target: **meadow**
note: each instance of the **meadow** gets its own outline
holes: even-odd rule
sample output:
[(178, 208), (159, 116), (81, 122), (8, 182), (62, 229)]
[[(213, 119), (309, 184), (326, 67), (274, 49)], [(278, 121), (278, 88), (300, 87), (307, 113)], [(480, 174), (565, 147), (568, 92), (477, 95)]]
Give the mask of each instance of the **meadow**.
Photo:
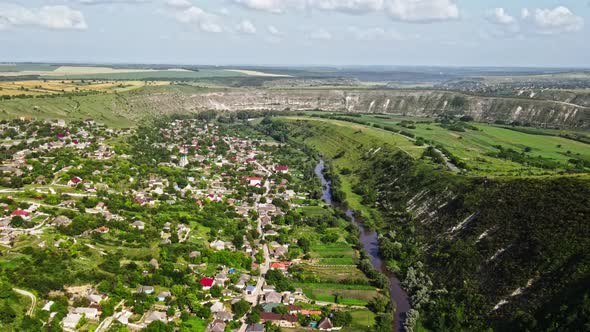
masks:
[[(545, 130), (536, 134), (527, 132), (526, 130), (482, 123), (468, 123), (462, 131), (445, 128), (443, 124), (435, 122), (431, 119), (416, 118), (382, 115), (361, 115), (347, 116), (343, 114), (338, 117), (355, 121), (360, 121), (370, 126), (376, 126), (380, 128), (392, 128), (403, 134), (409, 133), (416, 138), (421, 137), (430, 144), (442, 147), (465, 164), (468, 174), (492, 176), (511, 175), (545, 175), (563, 171), (568, 168), (568, 164), (571, 158), (590, 161), (590, 145), (557, 135), (581, 135), (571, 131)], [(499, 151), (499, 146), (506, 150), (510, 149), (521, 154), (531, 162), (526, 164), (495, 156)], [(538, 166), (535, 159), (550, 163), (554, 163), (559, 166), (549, 169)], [(341, 121), (332, 119), (321, 119), (317, 121), (331, 121), (336, 125), (341, 125)], [(409, 147), (397, 146), (401, 149), (417, 157)], [(351, 123), (351, 127), (370, 128), (361, 124)], [(389, 131), (390, 135), (400, 135)], [(415, 140), (411, 136), (408, 140)]]
[(0, 81), (0, 96), (31, 96), (54, 95), (69, 93), (91, 93), (102, 92), (109, 93), (126, 91), (150, 85), (168, 85), (170, 82), (156, 81), (116, 81), (94, 80), (25, 80), (21, 81)]

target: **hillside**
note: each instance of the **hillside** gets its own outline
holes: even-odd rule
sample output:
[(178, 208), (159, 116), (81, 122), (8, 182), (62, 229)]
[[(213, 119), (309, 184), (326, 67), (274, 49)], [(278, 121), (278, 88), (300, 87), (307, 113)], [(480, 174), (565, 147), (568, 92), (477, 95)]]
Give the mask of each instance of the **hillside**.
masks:
[[(481, 122), (493, 122), (497, 121), (526, 123), (538, 126), (559, 127), (586, 129), (590, 128), (590, 108), (564, 102), (521, 98), (483, 97), (451, 92), (428, 90), (392, 90), (316, 89), (278, 90), (262, 89), (254, 90), (243, 88), (212, 89), (186, 85), (174, 85), (163, 87), (147, 87), (121, 93), (85, 96), (77, 95), (66, 97), (34, 98), (0, 101), (0, 110), (4, 118), (23, 114), (38, 117), (50, 117), (79, 118), (92, 117), (98, 120), (109, 121), (114, 124), (120, 119), (130, 122), (136, 122), (148, 115), (194, 112), (209, 110), (238, 111), (245, 110), (272, 110), (276, 111), (320, 109), (326, 111), (336, 111), (397, 114), (418, 117), (434, 117), (442, 115), (468, 115)], [(71, 104), (70, 108), (63, 108), (63, 104)]]
[[(382, 256), (389, 261), (388, 266), (400, 276), (416, 310), (409, 321), (410, 325), (434, 331), (485, 330), (490, 328), (499, 331), (556, 331), (583, 330), (588, 323), (589, 295), (587, 289), (590, 282), (589, 251), (590, 180), (587, 175), (522, 178), (508, 177), (494, 178), (463, 176), (449, 171), (426, 155), (420, 159), (403, 151), (404, 147), (384, 141), (365, 140), (366, 130), (357, 130), (352, 135), (335, 127), (330, 130), (320, 121), (295, 122), (287, 121), (285, 127), (291, 140), (307, 144), (322, 153), (331, 165), (338, 196), (343, 196), (344, 203), (359, 211), (367, 222), (380, 230)], [(336, 151), (330, 142), (343, 142)]]

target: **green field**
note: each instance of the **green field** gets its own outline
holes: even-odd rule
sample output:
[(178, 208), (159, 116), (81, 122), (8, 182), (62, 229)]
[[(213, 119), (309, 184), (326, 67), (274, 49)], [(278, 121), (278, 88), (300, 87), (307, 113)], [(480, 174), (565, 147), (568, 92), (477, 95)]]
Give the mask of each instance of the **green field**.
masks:
[[(531, 134), (499, 126), (477, 123), (471, 123), (477, 130), (467, 129), (463, 132), (447, 129), (437, 122), (423, 123), (430, 120), (393, 116), (371, 115), (348, 117), (354, 121), (361, 121), (365, 123), (391, 127), (401, 131), (412, 133), (416, 137), (421, 137), (435, 145), (441, 145), (453, 155), (465, 163), (470, 174), (491, 176), (510, 175), (540, 175), (558, 172), (567, 168), (569, 159), (576, 158), (590, 161), (590, 145), (562, 137), (549, 135), (553, 133), (557, 135), (558, 131), (544, 130), (545, 135)], [(545, 161), (558, 163), (562, 166), (552, 169), (547, 169), (496, 157), (491, 155), (499, 151), (497, 146), (501, 146), (505, 149), (511, 149), (519, 153), (530, 150), (524, 154), (531, 159), (540, 158)], [(415, 129), (400, 126), (401, 121), (413, 121)], [(414, 150), (401, 146), (397, 146), (402, 149), (417, 157)], [(331, 121), (336, 125), (341, 125), (341, 121), (329, 119), (321, 119), (317, 121)], [(349, 123), (352, 127), (371, 128), (355, 123)], [(398, 135), (393, 132), (389, 135)]]
[(338, 304), (351, 305), (364, 306), (372, 299), (378, 295), (377, 291), (374, 287), (365, 285), (355, 285), (326, 283), (296, 283), (293, 287), (301, 288), (307, 297), (313, 300), (324, 302), (335, 302), (337, 296), (339, 297)]

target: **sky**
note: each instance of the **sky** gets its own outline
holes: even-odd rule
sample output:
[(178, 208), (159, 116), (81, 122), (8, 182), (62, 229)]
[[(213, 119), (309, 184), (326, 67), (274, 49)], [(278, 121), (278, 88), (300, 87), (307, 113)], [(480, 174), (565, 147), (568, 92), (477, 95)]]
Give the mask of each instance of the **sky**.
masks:
[(385, 65), (556, 67), (590, 67), (590, 0), (8, 0), (0, 0), (0, 62), (146, 63), (213, 65)]

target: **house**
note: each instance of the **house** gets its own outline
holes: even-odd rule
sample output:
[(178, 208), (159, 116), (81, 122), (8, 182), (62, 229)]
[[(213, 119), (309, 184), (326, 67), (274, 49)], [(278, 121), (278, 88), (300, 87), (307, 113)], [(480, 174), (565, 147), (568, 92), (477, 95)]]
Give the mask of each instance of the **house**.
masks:
[(96, 231), (96, 232), (104, 234), (109, 232), (109, 228), (105, 226), (102, 226), (94, 230)]
[(71, 224), (72, 220), (65, 216), (58, 216), (53, 220), (52, 224), (56, 226), (66, 226), (70, 224)]
[(226, 311), (220, 311), (216, 313), (215, 312), (215, 317), (217, 320), (221, 320), (227, 322), (233, 320), (233, 315), (230, 313)]
[(249, 185), (252, 186), (262, 186), (262, 179), (261, 177), (247, 176), (246, 179)]
[(245, 291), (247, 295), (253, 295), (254, 292), (256, 288), (255, 286), (249, 285), (250, 286), (246, 286)]
[(317, 326), (318, 329), (322, 331), (331, 331), (335, 328), (334, 327), (330, 319), (331, 318), (326, 317), (319, 321), (319, 322)]
[(159, 320), (167, 324), (168, 320), (167, 316), (165, 312), (157, 311), (150, 311), (146, 316), (145, 321), (144, 319), (145, 324), (149, 324), (154, 321)]
[(138, 230), (144, 230), (145, 228), (145, 223), (141, 221), (137, 220), (131, 224), (132, 227)]
[(320, 315), (322, 315), (322, 312), (319, 310), (301, 310), (301, 314), (305, 316)]
[(84, 307), (78, 307), (74, 309), (74, 313), (77, 314), (86, 315), (84, 316), (88, 319), (92, 319), (93, 320), (97, 318), (98, 314), (98, 309), (94, 308)]
[(297, 305), (291, 305), (293, 304), (285, 306), (291, 315), (296, 315), (300, 313), (302, 309), (301, 307)]
[(171, 297), (171, 292), (167, 291), (162, 291), (158, 293), (157, 298), (158, 301), (163, 302), (168, 298)]
[(270, 321), (274, 325), (282, 327), (295, 327), (298, 321), (297, 316), (291, 315), (282, 315), (282, 314), (262, 312), (260, 315), (261, 323), (266, 323), (264, 322)]
[(19, 209), (17, 209), (11, 213), (11, 217), (19, 216), (20, 217), (24, 219), (28, 219), (30, 217), (31, 213), (27, 211)]
[(210, 325), (209, 325), (205, 331), (208, 332), (224, 332), (225, 330), (226, 324), (224, 321), (215, 319)]
[(72, 186), (70, 187), (74, 187), (76, 186), (83, 181), (82, 180), (80, 177), (74, 176), (69, 180), (68, 185)]
[(290, 293), (285, 293), (287, 294), (283, 294), (282, 298), (282, 302), (285, 304), (294, 304), (296, 299), (294, 295)]
[(205, 290), (209, 290), (215, 283), (215, 279), (211, 278), (203, 277), (202, 279), (201, 277), (200, 283), (202, 286), (204, 291)]
[(282, 301), (282, 297), (280, 293), (274, 291), (270, 291), (272, 292), (269, 292), (264, 295), (264, 301), (268, 303), (281, 303)]
[(224, 311), (225, 309), (224, 304), (221, 302), (215, 302), (210, 308), (211, 312), (215, 313)]
[(154, 287), (150, 286), (140, 286), (137, 291), (139, 293), (144, 292), (142, 293), (148, 294), (152, 294), (154, 291)]
[(292, 264), (289, 262), (273, 262), (271, 265), (271, 269), (275, 269), (280, 270), (284, 272), (287, 272), (289, 267)]
[(64, 329), (73, 331), (76, 329), (77, 325), (82, 318), (82, 314), (70, 313), (62, 320), (62, 325)]
[(216, 240), (216, 241), (211, 242), (210, 247), (216, 250), (220, 251), (225, 249), (225, 242), (220, 240)]
[(275, 171), (285, 174), (289, 172), (289, 167), (284, 165), (280, 165), (275, 167)]
[(246, 332), (264, 332), (265, 330), (265, 326), (262, 324), (251, 324), (247, 327)]

